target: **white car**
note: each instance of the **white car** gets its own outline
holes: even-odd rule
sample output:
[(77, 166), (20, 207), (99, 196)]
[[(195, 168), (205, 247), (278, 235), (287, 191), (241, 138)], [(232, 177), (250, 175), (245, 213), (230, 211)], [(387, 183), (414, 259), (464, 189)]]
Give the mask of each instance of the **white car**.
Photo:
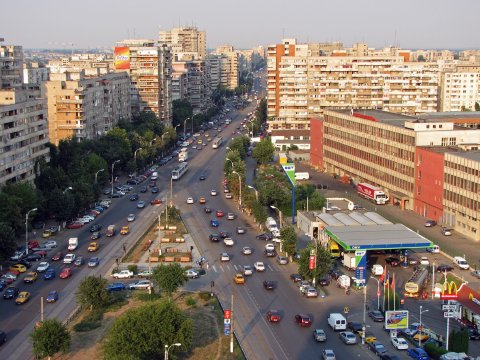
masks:
[(312, 287), (309, 287), (305, 289), (304, 295), (307, 297), (318, 297), (318, 293), (316, 289)]
[(76, 257), (75, 254), (69, 253), (70, 254), (66, 254), (63, 260), (63, 263), (66, 264), (70, 264), (74, 262)]
[(244, 268), (243, 272), (244, 276), (249, 276), (253, 275), (253, 270), (252, 266), (248, 265), (244, 265), (244, 267), (242, 268)]
[(251, 255), (252, 253), (252, 248), (248, 246), (246, 246), (242, 248), (242, 253), (245, 255)]
[(210, 193), (212, 197), (213, 196), (216, 196), (217, 195), (217, 191), (212, 189)]
[(233, 220), (235, 219), (235, 215), (234, 213), (230, 213), (230, 211), (227, 215), (227, 219), (229, 220)]
[(135, 219), (135, 214), (129, 214), (127, 218), (128, 223), (129, 222), (133, 222)]
[(273, 243), (267, 243), (265, 246), (265, 250), (270, 251), (274, 251), (275, 249), (275, 247)]
[(336, 360), (336, 357), (334, 351), (330, 349), (326, 349), (322, 351), (322, 360)]
[(227, 199), (232, 199), (233, 197), (232, 193), (228, 192), (229, 193), (225, 193), (227, 194), (225, 195)]
[(261, 272), (265, 271), (265, 266), (263, 262), (259, 261), (254, 263), (254, 267), (256, 271)]
[(188, 197), (186, 202), (188, 203), (186, 204), (194, 204), (194, 200), (193, 197)]
[(152, 287), (152, 284), (150, 280), (140, 280), (129, 284), (128, 287), (128, 289), (133, 290), (140, 289), (144, 290), (145, 289), (149, 289), (147, 288)]
[(229, 253), (222, 253), (221, 256), (221, 261), (229, 261), (230, 259), (229, 255), (227, 254)]
[(426, 265), (427, 267), (430, 263), (429, 264), (429, 259), (426, 257), (421, 257), (420, 262), (421, 265)]
[(280, 238), (280, 230), (279, 230), (276, 228), (274, 228), (271, 232), (274, 238)]
[(195, 279), (199, 277), (199, 276), (198, 272), (192, 269), (189, 269), (185, 271), (185, 276), (186, 274), (187, 278)]
[(122, 271), (113, 274), (113, 277), (116, 279), (121, 279), (132, 278), (134, 275), (132, 271), (128, 270), (120, 270)]
[(41, 247), (48, 248), (56, 248), (57, 246), (57, 244), (55, 240), (47, 240), (49, 241), (45, 241), (41, 243)]
[(232, 238), (228, 237), (227, 237), (225, 238), (224, 239), (224, 244), (227, 246), (233, 246), (234, 244), (234, 240)]
[(39, 272), (44, 272), (49, 268), (50, 264), (47, 262), (40, 262), (38, 266), (37, 267), (36, 271)]
[(393, 337), (392, 336), (391, 341), (394, 347), (398, 350), (408, 350), (408, 346), (409, 347), (407, 342), (404, 338), (398, 337)]
[(92, 220), (82, 217), (83, 218), (78, 218), (74, 221), (76, 222), (84, 224), (86, 224), (92, 221)]

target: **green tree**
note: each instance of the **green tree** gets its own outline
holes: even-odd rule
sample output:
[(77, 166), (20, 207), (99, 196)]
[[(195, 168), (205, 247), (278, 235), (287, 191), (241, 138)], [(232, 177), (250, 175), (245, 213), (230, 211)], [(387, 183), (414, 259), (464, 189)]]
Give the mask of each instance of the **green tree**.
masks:
[(458, 352), (463, 352), (468, 353), (469, 345), (469, 338), (468, 331), (463, 329), (461, 330), (452, 330), (450, 334), (449, 349), (449, 351)]
[(27, 182), (20, 182), (18, 183), (8, 184), (2, 188), (2, 192), (3, 192), (15, 198), (18, 203), (20, 207), (20, 212), (23, 214), (31, 209), (36, 207), (38, 203), (38, 198), (37, 193), (35, 189), (31, 183)]
[(304, 185), (300, 185), (296, 186), (296, 210), (303, 210), (307, 208), (307, 199), (308, 201), (308, 210), (319, 210), (323, 208), (325, 204), (325, 199), (320, 192), (316, 191), (315, 185), (310, 184), (306, 184)]
[(259, 202), (255, 201), (252, 205), (252, 212), (255, 219), (259, 224), (263, 224), (265, 223), (268, 216), (264, 206), (262, 206)]
[[(106, 360), (113, 359), (158, 359), (163, 356), (164, 346), (179, 343), (181, 344), (181, 350), (186, 351), (190, 348), (193, 336), (193, 327), (192, 320), (187, 318), (185, 314), (171, 302), (162, 302), (145, 305), (138, 308), (128, 310), (125, 314), (116, 319), (109, 331), (106, 337), (103, 347), (104, 357)], [(171, 352), (177, 351), (177, 348), (172, 348)]]
[(10, 224), (4, 222), (0, 222), (0, 259), (5, 260), (11, 256), (15, 250), (16, 246), (16, 241), (15, 232), (13, 228), (12, 228)]
[(36, 357), (46, 357), (50, 358), (59, 352), (65, 353), (69, 351), (71, 340), (69, 331), (62, 323), (55, 319), (47, 319), (38, 327), (36, 327), (30, 335), (33, 345), (33, 352)]
[(252, 156), (261, 164), (266, 164), (272, 161), (273, 156), (275, 149), (272, 143), (269, 138), (266, 138), (259, 142), (255, 148), (254, 148)]
[(22, 228), (24, 231), (25, 213), (22, 213), (22, 208), (19, 200), (16, 196), (12, 196), (6, 193), (0, 192), (0, 222), (7, 224), (17, 233), (21, 233)]
[(94, 309), (100, 309), (104, 308), (111, 303), (111, 297), (106, 288), (108, 284), (107, 280), (101, 277), (89, 276), (84, 279), (80, 284), (77, 290), (76, 297), (78, 303), (84, 307), (90, 307)]
[(163, 264), (155, 268), (152, 275), (152, 278), (162, 290), (163, 290), (170, 296), (177, 290), (179, 286), (183, 285), (187, 280), (187, 278), (184, 272), (184, 268), (178, 263), (173, 263), (175, 264), (163, 265)]
[(419, 55), (417, 59), (418, 62), (425, 62), (426, 60), (424, 56), (423, 55)]
[(183, 129), (185, 119), (189, 118), (191, 119), (193, 115), (193, 109), (190, 103), (186, 100), (174, 100), (172, 103), (172, 118), (173, 116), (172, 126), (180, 125), (180, 129), (181, 128), (183, 132)]
[(328, 273), (332, 265), (332, 260), (329, 252), (322, 246), (318, 246), (316, 252), (317, 252), (316, 261), (316, 269), (309, 269), (310, 251), (315, 249), (315, 244), (311, 242), (305, 249), (301, 251), (301, 255), (299, 261), (299, 266), (298, 270), (301, 275), (308, 279), (313, 279), (314, 275), (318, 279)]
[(236, 137), (229, 142), (228, 146), (230, 150), (229, 152), (238, 152), (238, 154), (242, 160), (246, 158), (246, 154), (250, 145), (250, 141), (248, 137), (244, 136), (238, 136), (240, 137)]
[(295, 229), (291, 226), (286, 226), (288, 227), (283, 227), (280, 232), (280, 236), (283, 246), (283, 250), (290, 255), (294, 254), (296, 250), (297, 237), (295, 231)]
[(475, 111), (478, 111), (476, 112), (480, 111), (480, 103), (476, 102), (475, 105)]

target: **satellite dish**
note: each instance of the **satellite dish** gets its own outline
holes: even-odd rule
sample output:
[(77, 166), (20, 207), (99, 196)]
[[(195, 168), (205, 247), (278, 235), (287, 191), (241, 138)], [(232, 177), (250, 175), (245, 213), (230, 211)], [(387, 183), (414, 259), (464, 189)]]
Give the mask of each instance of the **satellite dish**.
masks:
[(348, 205), (348, 210), (353, 211), (354, 209), (354, 204), (353, 202), (349, 202)]

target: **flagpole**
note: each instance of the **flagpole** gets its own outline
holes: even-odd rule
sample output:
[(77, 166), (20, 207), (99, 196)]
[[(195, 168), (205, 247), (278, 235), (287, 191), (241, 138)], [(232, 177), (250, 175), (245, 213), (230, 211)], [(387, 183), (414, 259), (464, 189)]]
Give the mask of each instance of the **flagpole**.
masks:
[(394, 306), (394, 310), (393, 308), (394, 312), (396, 310), (396, 306), (395, 299), (396, 301), (395, 286), (396, 286), (395, 281), (395, 272), (393, 275), (392, 285), (393, 295), (394, 304), (393, 304)]
[(388, 312), (390, 309), (390, 302), (389, 304), (390, 296), (390, 287), (389, 272), (387, 275), (388, 279), (388, 283), (389, 281), (387, 288), (387, 292), (388, 292), (387, 296)]
[(383, 281), (383, 309), (385, 312), (385, 298), (386, 290), (385, 288), (386, 284), (385, 280), (386, 274), (386, 265), (385, 267)]

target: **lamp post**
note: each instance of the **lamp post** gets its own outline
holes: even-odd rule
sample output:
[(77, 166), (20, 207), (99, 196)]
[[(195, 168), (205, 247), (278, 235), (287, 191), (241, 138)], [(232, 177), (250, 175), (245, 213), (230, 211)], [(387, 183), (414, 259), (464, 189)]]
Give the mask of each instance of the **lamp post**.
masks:
[(192, 134), (193, 136), (194, 130), (194, 118), (192, 115), (191, 122)]
[(190, 118), (186, 118), (184, 121), (184, 130), (183, 135), (185, 140), (186, 138), (186, 124), (187, 120), (191, 119)]
[(247, 185), (247, 187), (254, 190), (255, 192), (256, 200), (258, 203), (259, 199), (258, 190), (253, 187), (254, 186)]
[(26, 213), (25, 224), (25, 237), (26, 255), (28, 255), (28, 222), (29, 214), (32, 212), (37, 211), (37, 208), (34, 208), (30, 210)]
[(366, 307), (367, 291), (367, 287), (365, 284), (364, 288), (364, 292), (363, 311), (363, 322), (362, 331), (363, 329), (362, 336), (362, 344), (365, 344), (365, 340), (366, 324)]
[(419, 347), (420, 348), (421, 348), (422, 334), (423, 330), (422, 325), (422, 314), (429, 311), (428, 309), (424, 310), (422, 310), (423, 306), (421, 305), (420, 304), (419, 311), (419, 330), (420, 332), (418, 341)]
[(98, 175), (99, 173), (104, 171), (106, 169), (102, 169), (98, 170), (95, 174), (95, 179), (94, 183), (97, 184)]
[(279, 214), (279, 216), (280, 230), (282, 227), (282, 211), (278, 208), (276, 206), (270, 205), (271, 208), (275, 210), (278, 210)]
[(137, 166), (137, 152), (143, 149), (141, 148), (143, 147), (140, 147), (134, 151), (134, 156), (135, 170), (136, 172)]
[(111, 172), (111, 178), (112, 176), (111, 183), (111, 195), (113, 199), (114, 177), (114, 168), (115, 164), (120, 162), (120, 160), (117, 160), (112, 163)]
[(372, 276), (370, 276), (370, 278), (376, 281), (377, 281), (377, 310), (380, 310), (380, 280)]
[(63, 192), (64, 195), (67, 191), (72, 190), (74, 189), (70, 186), (71, 187), (67, 187)]
[(242, 206), (242, 188), (241, 175), (234, 170), (233, 169), (232, 173), (237, 174), (239, 178), (239, 205)]
[(170, 346), (166, 344), (165, 343), (165, 347), (164, 360), (168, 360), (168, 357), (169, 351), (173, 346), (178, 347), (179, 347), (183, 344), (179, 343), (175, 343), (171, 345)]
[(234, 170), (234, 164), (232, 160), (228, 158), (225, 159), (225, 160), (230, 162), (231, 163), (232, 171)]

